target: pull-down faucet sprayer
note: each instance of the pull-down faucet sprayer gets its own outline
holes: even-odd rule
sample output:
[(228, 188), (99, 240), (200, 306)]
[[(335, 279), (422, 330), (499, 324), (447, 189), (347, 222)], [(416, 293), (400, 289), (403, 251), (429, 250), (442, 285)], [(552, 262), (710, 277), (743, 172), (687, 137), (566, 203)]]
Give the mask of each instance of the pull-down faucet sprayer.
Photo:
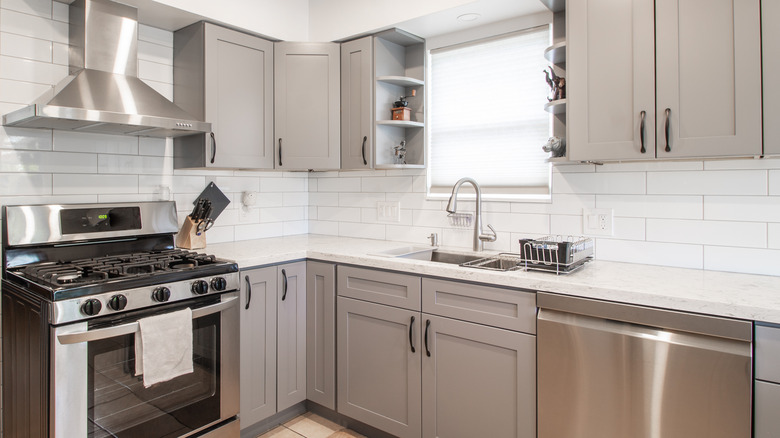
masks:
[(474, 187), (476, 194), (476, 201), (474, 225), (473, 246), (473, 251), (483, 251), (484, 241), (492, 242), (496, 240), (497, 236), (495, 230), (491, 225), (487, 225), (492, 234), (483, 234), (482, 229), (481, 206), (481, 190), (477, 182), (473, 178), (464, 177), (457, 181), (453, 188), (446, 210), (449, 213), (456, 213), (457, 207), (457, 194), (462, 184), (468, 182)]

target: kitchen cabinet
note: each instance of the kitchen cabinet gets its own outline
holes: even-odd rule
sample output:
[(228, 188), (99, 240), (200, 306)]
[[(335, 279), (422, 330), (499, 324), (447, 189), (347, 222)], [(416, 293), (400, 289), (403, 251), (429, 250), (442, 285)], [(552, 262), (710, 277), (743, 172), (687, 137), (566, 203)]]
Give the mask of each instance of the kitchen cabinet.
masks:
[(534, 294), (507, 289), (419, 277), (405, 274), (339, 265), (337, 282), (338, 370), (338, 412), (400, 437), (443, 437), (450, 436), (535, 437), (536, 410), (535, 303)]
[(241, 419), (243, 429), (276, 413), (284, 410), (306, 399), (306, 262), (298, 262), (271, 267), (242, 270), (241, 311), (240, 323), (241, 331)]
[(274, 129), (276, 142), (275, 149), (275, 168), (289, 170), (317, 170), (338, 169), (340, 165), (340, 49), (337, 43), (315, 43), (277, 42), (274, 47)]
[[(567, 50), (566, 29), (566, 21), (565, 0), (540, 0), (544, 5), (553, 12), (553, 19), (551, 29), (553, 44), (544, 51), (544, 56), (550, 64), (550, 68), (557, 76), (566, 78), (566, 54)], [(564, 140), (567, 138), (566, 117), (566, 111), (567, 101), (565, 97), (561, 99), (549, 101), (544, 104), (544, 109), (551, 114), (552, 131), (552, 135), (560, 138)], [(552, 162), (562, 162), (567, 160), (565, 152), (549, 159)]]
[(374, 80), (373, 65), (373, 37), (369, 36), (341, 44), (341, 169), (369, 169), (373, 167), (373, 146), (374, 142), (373, 89)]
[(567, 94), (568, 154), (570, 160), (587, 161), (632, 160), (701, 157), (755, 156), (761, 154), (761, 83), (760, 16), (758, 0), (637, 0), (626, 2), (587, 0), (567, 3)]
[(755, 328), (755, 383), (754, 392), (754, 438), (768, 438), (776, 436), (780, 426), (780, 417), (776, 409), (780, 404), (780, 326), (757, 324)]
[(174, 32), (174, 103), (197, 118), (211, 123), (213, 132), (209, 134), (199, 134), (174, 138), (174, 168), (187, 168), (270, 169), (273, 164), (273, 42), (204, 22), (199, 22)]
[(780, 2), (774, 1), (763, 1), (761, 5), (762, 11), (762, 21), (763, 79), (763, 126), (764, 154), (769, 155), (780, 155), (780, 126), (777, 122), (780, 118), (780, 83), (777, 79), (780, 75), (780, 26), (775, 25), (780, 22)]
[(327, 263), (308, 261), (306, 265), (306, 387), (307, 399), (334, 410), (336, 409), (335, 362), (335, 265)]

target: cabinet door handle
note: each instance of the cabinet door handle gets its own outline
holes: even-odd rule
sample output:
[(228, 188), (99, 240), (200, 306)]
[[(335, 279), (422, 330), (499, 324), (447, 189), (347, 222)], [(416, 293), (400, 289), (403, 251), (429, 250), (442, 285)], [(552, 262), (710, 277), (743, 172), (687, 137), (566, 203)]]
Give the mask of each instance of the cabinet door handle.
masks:
[(667, 152), (671, 152), (670, 139), (670, 118), (671, 110), (670, 108), (666, 108), (665, 113), (665, 136), (666, 144), (665, 151)]
[(210, 135), (211, 139), (212, 151), (210, 162), (212, 164), (214, 164), (217, 149), (217, 145), (214, 132), (211, 132)]
[(282, 164), (282, 138), (279, 138), (278, 142), (279, 144), (279, 165), (281, 168)]
[(640, 142), (641, 146), (640, 151), (642, 154), (646, 153), (645, 140), (645, 123), (646, 111), (642, 110), (640, 113), (641, 120), (640, 125)]
[(362, 142), (362, 147), (361, 149), (362, 157), (364, 165), (367, 165), (365, 150), (367, 138), (367, 136), (364, 136)]
[(245, 307), (245, 310), (248, 310), (250, 306), (252, 292), (251, 283), (249, 278), (248, 275), (245, 278), (247, 289), (247, 299)]
[(283, 282), (283, 294), (281, 299), (283, 302), (286, 298), (287, 293), (288, 289), (288, 282), (286, 273), (285, 269), (282, 269), (281, 274), (282, 272)]
[(428, 335), (429, 329), (431, 322), (430, 320), (426, 320), (426, 325), (424, 337), (425, 348), (426, 350), (426, 354), (429, 358), (431, 355), (431, 353), (429, 349), (428, 339)]
[(413, 341), (413, 327), (415, 320), (415, 316), (411, 316), (411, 320), (409, 328), (409, 340), (411, 348), (411, 352), (415, 354), (415, 349)]

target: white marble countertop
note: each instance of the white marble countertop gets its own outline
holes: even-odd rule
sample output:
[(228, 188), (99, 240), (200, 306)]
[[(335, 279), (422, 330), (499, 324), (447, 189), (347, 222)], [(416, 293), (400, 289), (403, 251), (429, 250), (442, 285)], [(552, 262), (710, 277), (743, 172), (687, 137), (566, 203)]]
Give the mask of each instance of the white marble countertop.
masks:
[(780, 277), (755, 275), (600, 261), (594, 261), (574, 273), (558, 276), (549, 273), (516, 271), (510, 272), (498, 272), (434, 262), (372, 255), (378, 252), (411, 245), (409, 243), (312, 235), (251, 240), (210, 245), (202, 251), (224, 258), (237, 261), (241, 269), (307, 258), (339, 263), (353, 264), (430, 276), (442, 277), (536, 291), (543, 291), (690, 312), (774, 323), (780, 324)]

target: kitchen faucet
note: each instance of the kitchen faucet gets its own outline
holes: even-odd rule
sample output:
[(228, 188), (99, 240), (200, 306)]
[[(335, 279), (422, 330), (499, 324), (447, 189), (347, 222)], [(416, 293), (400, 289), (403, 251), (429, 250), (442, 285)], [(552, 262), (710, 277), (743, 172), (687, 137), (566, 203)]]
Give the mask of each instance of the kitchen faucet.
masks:
[(481, 190), (477, 182), (473, 178), (465, 177), (457, 181), (454, 186), (446, 208), (447, 212), (452, 214), (456, 213), (457, 207), (457, 194), (462, 184), (468, 182), (474, 187), (476, 194), (476, 201), (474, 227), (473, 242), (473, 251), (483, 251), (483, 246), (485, 241), (492, 242), (496, 240), (497, 236), (493, 227), (489, 224), (486, 226), (491, 230), (492, 234), (482, 234), (481, 202)]

